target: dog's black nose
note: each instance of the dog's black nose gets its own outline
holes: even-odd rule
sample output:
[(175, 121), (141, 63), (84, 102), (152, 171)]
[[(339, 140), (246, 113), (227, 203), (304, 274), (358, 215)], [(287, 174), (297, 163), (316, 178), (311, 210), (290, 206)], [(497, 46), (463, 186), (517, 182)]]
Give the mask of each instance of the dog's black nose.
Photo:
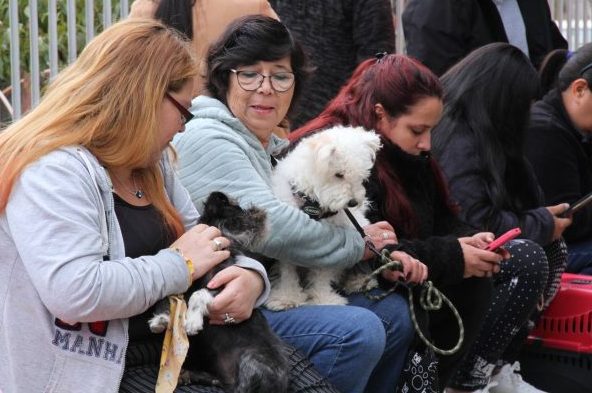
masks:
[(355, 199), (351, 199), (348, 203), (348, 207), (354, 207), (358, 205), (358, 203)]

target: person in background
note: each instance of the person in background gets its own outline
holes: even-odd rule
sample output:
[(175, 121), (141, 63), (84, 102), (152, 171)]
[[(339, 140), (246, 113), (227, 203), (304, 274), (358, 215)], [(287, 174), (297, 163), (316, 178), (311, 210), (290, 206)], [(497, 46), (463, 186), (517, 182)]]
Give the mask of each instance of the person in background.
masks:
[[(131, 8), (130, 17), (153, 18), (157, 19), (166, 25), (174, 28), (192, 41), (193, 46), (199, 67), (199, 71), (194, 84), (194, 97), (203, 94), (208, 95), (204, 80), (206, 73), (205, 58), (208, 47), (219, 37), (229, 23), (241, 16), (253, 14), (259, 14), (278, 19), (277, 15), (266, 0), (169, 0), (165, 1), (155, 0), (135, 0)], [(285, 118), (275, 127), (273, 132), (284, 139), (289, 131), (289, 125)]]
[[(569, 53), (565, 50), (557, 50), (549, 54), (539, 73), (550, 90), (542, 99), (534, 104), (531, 112), (530, 123), (526, 133), (525, 153), (533, 168), (544, 192), (546, 204), (557, 204), (565, 202), (572, 204), (592, 191), (592, 143), (590, 137), (592, 133), (592, 44), (586, 44), (573, 53)], [(563, 233), (568, 249), (568, 272), (592, 275), (592, 206), (590, 205), (573, 215), (573, 224)]]
[(205, 59), (207, 51), (210, 45), (215, 42), (233, 20), (244, 15), (257, 14), (264, 15), (278, 19), (277, 15), (267, 0), (168, 0), (164, 2), (157, 0), (135, 0), (132, 4), (129, 17), (155, 18), (183, 33), (187, 38), (191, 40), (195, 55), (200, 68), (198, 79), (194, 87), (194, 96), (204, 94)]
[(547, 53), (558, 48), (567, 48), (567, 42), (552, 19), (547, 0), (408, 0), (402, 15), (407, 54), (419, 60), (439, 76), (473, 50), (484, 45), (495, 42), (505, 42), (514, 45), (529, 57), (534, 66), (538, 67)]
[[(540, 308), (546, 307), (557, 291), (567, 258), (566, 248), (561, 235), (571, 222), (571, 218), (561, 218), (560, 214), (567, 208), (567, 203), (543, 207), (542, 194), (533, 171), (524, 155), (524, 139), (531, 103), (539, 93), (539, 84), (536, 71), (522, 51), (507, 43), (493, 43), (477, 49), (450, 69), (442, 78), (445, 106), (443, 119), (434, 130), (432, 150), (449, 182), (452, 197), (461, 205), (460, 217), (468, 224), (491, 231), (498, 236), (515, 227), (521, 228), (523, 238), (531, 240), (543, 247), (548, 264), (548, 275), (544, 283)], [(496, 393), (509, 392), (539, 392), (536, 388), (524, 381), (519, 374), (518, 352), (527, 334), (527, 325), (518, 331), (501, 319), (485, 321), (497, 324), (490, 335), (480, 335), (473, 353), (466, 357), (450, 386), (461, 391), (480, 389)], [(530, 293), (526, 290), (522, 292), (513, 291), (514, 296), (509, 299), (519, 307), (523, 296)], [(536, 267), (527, 266), (525, 268), (536, 274)], [(493, 386), (486, 386), (490, 375)], [(539, 291), (533, 285), (528, 291)], [(509, 289), (518, 285), (516, 281)], [(486, 352), (489, 356), (478, 356)]]
[[(49, 391), (72, 392), (112, 392), (127, 391), (124, 387), (132, 358), (131, 347), (144, 341), (143, 332), (132, 326), (149, 307), (164, 297), (186, 291), (191, 283), (229, 256), (229, 240), (221, 236), (219, 229), (197, 224), (198, 214), (173, 170), (167, 154), (169, 142), (191, 116), (188, 111), (196, 68), (188, 46), (176, 33), (156, 21), (126, 20), (105, 30), (89, 43), (74, 63), (60, 73), (50, 85), (40, 104), (20, 120), (0, 132), (0, 285), (0, 306), (3, 316), (0, 332), (0, 390), (13, 393)], [(225, 286), (212, 305), (210, 316), (212, 323), (223, 323), (226, 312), (239, 321), (249, 318), (253, 308), (265, 300), (269, 286), (263, 266), (255, 260), (242, 258), (237, 265), (223, 270), (208, 285), (212, 288)], [(153, 392), (158, 364), (156, 359), (153, 380), (144, 381)], [(151, 340), (162, 342), (162, 335), (151, 335)]]
[[(494, 238), (492, 233), (480, 233), (459, 219), (457, 207), (450, 200), (446, 183), (438, 164), (430, 154), (432, 129), (438, 124), (443, 110), (442, 87), (437, 77), (418, 61), (406, 56), (390, 54), (362, 63), (338, 95), (318, 117), (289, 135), (294, 141), (313, 132), (338, 124), (360, 126), (378, 132), (382, 137), (383, 147), (379, 153), (367, 187), (372, 206), (368, 213), (371, 221), (386, 220), (395, 226), (399, 240), (398, 249), (414, 254), (429, 267), (429, 278), (459, 309), (465, 328), (465, 339), (460, 350), (452, 356), (439, 356), (439, 377), (441, 388), (447, 386), (463, 357), (469, 356), (497, 360), (499, 348), (491, 346), (483, 348), (474, 344), (475, 340), (506, 333), (523, 326), (537, 303), (547, 278), (548, 269), (546, 257), (541, 247), (531, 241), (511, 242), (501, 254), (482, 249)], [(430, 315), (430, 330), (438, 348), (452, 348), (457, 338), (456, 324), (449, 311), (443, 311)], [(481, 277), (493, 277), (493, 295), (491, 291), (491, 280)], [(499, 340), (492, 340), (495, 345), (504, 345)]]
[(303, 90), (301, 104), (291, 122), (291, 129), (297, 128), (320, 113), (326, 105), (337, 93), (341, 87), (348, 79), (358, 64), (380, 52), (395, 52), (395, 36), (391, 4), (390, 0), (326, 0), (322, 1), (304, 0), (270, 0), (271, 4), (285, 24), (304, 47), (316, 69)]
[[(272, 157), (287, 146), (287, 141), (280, 139), (271, 132), (275, 124), (292, 112), (308, 70), (304, 53), (287, 28), (275, 19), (262, 16), (248, 16), (235, 21), (209, 51), (207, 59), (207, 85), (212, 97), (200, 96), (193, 100), (191, 111), (196, 116), (188, 125), (185, 133), (173, 141), (179, 155), (179, 173), (183, 184), (187, 187), (196, 206), (200, 206), (211, 191), (222, 191), (237, 199), (243, 206), (252, 204), (265, 208), (269, 218), (269, 239), (252, 250), (282, 263), (293, 261), (305, 267), (349, 267), (372, 256), (355, 229), (337, 227), (322, 221), (316, 221), (297, 208), (279, 200), (271, 191)], [(273, 329), (287, 342), (304, 352), (318, 369), (340, 390), (346, 392), (393, 392), (409, 345), (413, 337), (413, 330), (405, 299), (398, 295), (390, 295), (375, 306), (387, 311), (379, 314), (353, 303), (345, 306), (325, 305), (309, 305), (276, 312), (264, 312)], [(366, 226), (365, 231), (378, 249), (394, 243), (396, 238), (391, 226), (383, 222)], [(406, 276), (417, 283), (425, 278), (425, 265), (403, 253), (395, 252), (393, 256), (403, 262)], [(391, 272), (385, 274), (385, 279), (396, 280), (399, 274)]]

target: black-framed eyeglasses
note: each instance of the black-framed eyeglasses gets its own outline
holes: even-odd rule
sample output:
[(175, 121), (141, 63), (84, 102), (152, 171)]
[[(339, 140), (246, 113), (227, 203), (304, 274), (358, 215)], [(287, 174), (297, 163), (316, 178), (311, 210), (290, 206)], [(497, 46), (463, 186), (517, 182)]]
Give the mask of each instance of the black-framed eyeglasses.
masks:
[(185, 124), (189, 122), (194, 116), (190, 111), (175, 99), (167, 92), (165, 92), (165, 96), (180, 112)]
[(230, 69), (230, 71), (236, 75), (239, 86), (246, 91), (254, 91), (260, 88), (265, 78), (269, 78), (272, 88), (277, 92), (284, 92), (292, 88), (295, 82), (295, 74), (292, 72), (279, 72), (268, 75), (264, 75), (258, 72), (253, 71)]

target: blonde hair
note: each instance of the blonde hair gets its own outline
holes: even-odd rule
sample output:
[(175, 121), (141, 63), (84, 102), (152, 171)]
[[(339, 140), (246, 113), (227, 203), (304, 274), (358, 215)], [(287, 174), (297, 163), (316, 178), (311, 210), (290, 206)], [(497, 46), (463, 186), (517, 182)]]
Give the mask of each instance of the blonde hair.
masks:
[(94, 38), (86, 47), (75, 62), (61, 72), (51, 84), (39, 105), (20, 120), (0, 133), (0, 213), (4, 211), (14, 184), (26, 166), (48, 153), (63, 146), (82, 145), (91, 151), (106, 168), (122, 166), (136, 168), (134, 173), (141, 179), (144, 190), (171, 229), (179, 235), (183, 229), (181, 219), (164, 193), (164, 183), (158, 162), (153, 162), (160, 135), (158, 112), (167, 91), (178, 91), (198, 73), (189, 43), (172, 30), (155, 20), (129, 19), (113, 25)]

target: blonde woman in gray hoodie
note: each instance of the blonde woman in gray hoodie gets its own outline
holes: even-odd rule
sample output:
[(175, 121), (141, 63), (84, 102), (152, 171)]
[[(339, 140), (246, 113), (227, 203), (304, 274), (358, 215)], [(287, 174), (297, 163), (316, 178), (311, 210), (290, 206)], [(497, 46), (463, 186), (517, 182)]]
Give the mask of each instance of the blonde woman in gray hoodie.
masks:
[[(130, 321), (167, 295), (185, 292), (193, 281), (229, 256), (228, 241), (217, 228), (196, 223), (199, 216), (188, 195), (171, 168), (166, 152), (169, 142), (191, 117), (187, 109), (191, 101), (195, 66), (188, 44), (171, 30), (156, 21), (129, 20), (114, 25), (96, 37), (73, 63), (53, 81), (41, 103), (22, 119), (0, 132), (0, 312), (0, 391), (14, 393), (27, 392), (119, 392), (121, 380), (126, 378), (128, 349), (134, 340), (129, 331)], [(212, 323), (222, 323), (225, 313), (230, 313), (237, 322), (248, 318), (253, 308), (265, 299), (268, 286), (264, 268), (256, 261), (244, 257), (237, 265), (226, 269), (209, 283), (210, 287), (225, 286), (210, 309)]]

